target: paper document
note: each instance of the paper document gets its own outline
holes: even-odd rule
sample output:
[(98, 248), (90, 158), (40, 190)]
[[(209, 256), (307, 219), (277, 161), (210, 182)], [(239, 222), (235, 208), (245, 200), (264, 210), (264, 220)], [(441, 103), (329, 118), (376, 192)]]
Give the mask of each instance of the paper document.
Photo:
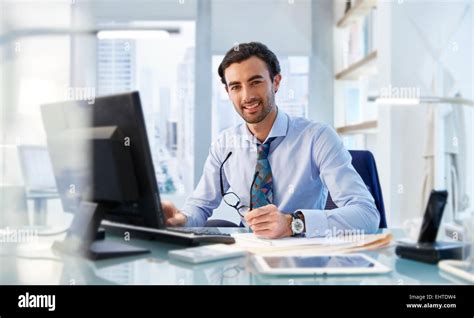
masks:
[(237, 240), (247, 241), (259, 244), (280, 247), (296, 246), (309, 245), (331, 245), (352, 244), (358, 241), (357, 239), (331, 238), (321, 237), (310, 238), (300, 237), (289, 237), (277, 239), (266, 239), (257, 237), (254, 233), (235, 233), (231, 235)]
[(353, 252), (377, 249), (389, 245), (392, 239), (391, 233), (361, 235), (360, 237), (334, 237), (330, 238), (326, 237), (307, 238), (301, 237), (296, 237), (276, 239), (264, 239), (256, 237), (253, 233), (235, 233), (231, 235), (235, 238), (237, 246), (246, 250), (251, 253), (257, 254), (266, 253), (277, 253), (286, 252), (290, 254), (304, 255), (306, 253), (319, 253), (324, 254)]

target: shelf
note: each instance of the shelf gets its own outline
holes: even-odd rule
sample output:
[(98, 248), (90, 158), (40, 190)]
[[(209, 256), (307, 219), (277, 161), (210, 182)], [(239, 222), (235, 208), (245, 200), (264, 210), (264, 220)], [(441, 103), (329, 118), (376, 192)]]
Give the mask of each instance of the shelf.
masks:
[(378, 127), (378, 123), (377, 120), (371, 120), (373, 121), (368, 121), (355, 124), (338, 127), (336, 129), (337, 133), (341, 135), (353, 134), (364, 133), (369, 133), (371, 132)]
[(353, 22), (362, 17), (368, 14), (377, 4), (377, 0), (357, 0), (356, 2), (347, 12), (337, 23), (337, 28), (342, 28), (346, 27)]
[(335, 77), (338, 80), (356, 80), (362, 76), (366, 76), (374, 74), (376, 70), (377, 50), (372, 52), (362, 59), (350, 65), (350, 66), (336, 74)]

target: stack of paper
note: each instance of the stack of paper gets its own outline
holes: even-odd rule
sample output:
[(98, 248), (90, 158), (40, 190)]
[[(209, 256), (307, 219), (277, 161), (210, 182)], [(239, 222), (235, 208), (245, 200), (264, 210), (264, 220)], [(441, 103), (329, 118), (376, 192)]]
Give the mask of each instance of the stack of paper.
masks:
[(271, 240), (259, 238), (252, 233), (236, 233), (231, 235), (235, 238), (237, 246), (255, 254), (270, 253), (280, 253), (284, 252), (290, 254), (296, 254), (300, 255), (305, 253), (318, 254), (344, 253), (376, 249), (388, 245), (392, 239), (392, 235), (388, 233), (383, 234), (363, 235), (357, 238), (350, 238), (338, 237), (330, 238), (322, 237), (312, 238), (296, 237), (276, 239)]

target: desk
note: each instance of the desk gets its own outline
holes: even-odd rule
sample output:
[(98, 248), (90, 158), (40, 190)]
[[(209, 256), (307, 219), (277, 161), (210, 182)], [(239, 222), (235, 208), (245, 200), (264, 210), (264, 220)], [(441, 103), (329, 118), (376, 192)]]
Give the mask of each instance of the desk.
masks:
[[(170, 260), (167, 255), (167, 251), (181, 247), (154, 241), (132, 240), (130, 244), (148, 248), (153, 252), (145, 255), (98, 261), (91, 261), (76, 257), (55, 255), (50, 248), (54, 239), (63, 239), (64, 235), (54, 237), (40, 237), (37, 242), (15, 244), (3, 243), (0, 252), (0, 285), (11, 284), (100, 284), (189, 285), (193, 284), (202, 285), (262, 285), (412, 285), (435, 284), (463, 284), (464, 282), (447, 276), (438, 270), (438, 266), (398, 258), (394, 252), (394, 245), (366, 254), (393, 269), (391, 273), (383, 275), (312, 277), (271, 277), (259, 275), (246, 257), (196, 265)], [(404, 236), (402, 230), (391, 230), (396, 239)], [(219, 228), (224, 232), (242, 231), (243, 229)], [(106, 237), (111, 240), (119, 240), (119, 237)]]

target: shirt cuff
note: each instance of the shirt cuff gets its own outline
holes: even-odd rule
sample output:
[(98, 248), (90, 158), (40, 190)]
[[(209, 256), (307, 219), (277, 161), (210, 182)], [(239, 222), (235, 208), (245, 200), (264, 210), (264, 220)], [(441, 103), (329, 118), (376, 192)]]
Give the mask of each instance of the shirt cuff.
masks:
[(183, 211), (179, 211), (182, 213), (186, 216), (186, 223), (183, 225), (186, 227), (194, 227), (195, 220), (193, 219), (191, 215)]
[(187, 206), (186, 209), (183, 209), (179, 211), (184, 214), (186, 216), (187, 220), (184, 226), (187, 227), (201, 227), (205, 225), (203, 224), (201, 224), (200, 219), (202, 218), (198, 218), (197, 219), (196, 214), (199, 215), (199, 211), (193, 211), (191, 207), (190, 209), (190, 206)]
[(303, 213), (305, 222), (305, 236), (310, 238), (313, 237), (323, 237), (327, 236), (329, 227), (328, 220), (326, 214), (324, 210), (298, 210), (295, 212), (299, 212)]

